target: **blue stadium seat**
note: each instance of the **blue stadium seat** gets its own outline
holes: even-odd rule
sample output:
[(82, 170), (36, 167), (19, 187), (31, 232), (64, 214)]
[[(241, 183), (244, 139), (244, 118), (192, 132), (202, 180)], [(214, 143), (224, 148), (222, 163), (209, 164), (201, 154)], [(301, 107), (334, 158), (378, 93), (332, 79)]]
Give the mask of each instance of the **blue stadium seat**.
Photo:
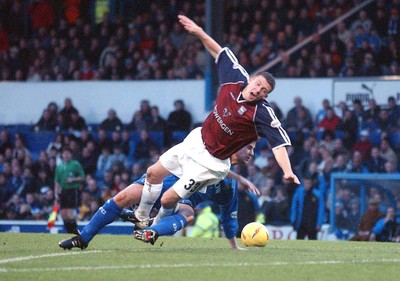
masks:
[(373, 130), (369, 132), (369, 137), (370, 141), (373, 146), (379, 146), (381, 142), (381, 134), (380, 130)]
[(260, 140), (258, 141), (254, 150), (254, 154), (257, 155), (258, 155), (263, 147), (268, 146), (268, 147), (270, 146), (268, 142), (265, 138), (260, 138)]
[(183, 141), (184, 139), (188, 134), (188, 132), (186, 131), (173, 131), (172, 135), (172, 139), (173, 143), (179, 143)]
[(338, 139), (343, 139), (344, 137), (344, 132), (339, 130), (336, 130), (335, 133), (335, 138)]
[(54, 132), (28, 132), (24, 134), (24, 136), (26, 141), (26, 145), (29, 151), (34, 155), (39, 152), (47, 149), (49, 143), (53, 141), (55, 138), (56, 133)]
[(323, 136), (324, 131), (322, 130), (320, 130), (316, 132), (316, 137), (318, 141), (321, 141)]
[[(156, 144), (160, 150), (162, 150), (164, 146), (164, 135), (163, 131), (149, 131), (149, 136)], [(136, 144), (140, 139), (140, 132), (135, 131), (130, 134), (132, 142), (133, 142)]]
[(163, 149), (164, 145), (164, 132), (162, 131), (149, 131), (149, 135), (152, 140), (155, 141), (160, 150)]
[(391, 144), (394, 149), (400, 149), (400, 131), (395, 131), (397, 132), (393, 132), (389, 133), (389, 140)]
[(16, 132), (18, 132), (24, 134), (28, 133), (32, 131), (32, 125), (22, 124), (17, 124), (16, 126), (15, 124)]
[(290, 139), (292, 143), (295, 143), (297, 140), (297, 132), (295, 131), (289, 131), (287, 132)]

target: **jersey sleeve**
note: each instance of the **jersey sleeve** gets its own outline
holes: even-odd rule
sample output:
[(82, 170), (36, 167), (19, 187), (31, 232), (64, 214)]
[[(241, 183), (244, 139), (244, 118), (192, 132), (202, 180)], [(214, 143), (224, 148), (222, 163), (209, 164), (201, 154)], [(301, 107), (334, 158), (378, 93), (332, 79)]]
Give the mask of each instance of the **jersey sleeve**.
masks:
[(247, 82), (249, 76), (245, 69), (241, 66), (235, 56), (229, 48), (226, 47), (221, 50), (217, 56), (216, 60), (220, 82), (221, 85), (227, 83), (239, 82), (240, 81)]
[(233, 191), (232, 195), (232, 199), (227, 203), (223, 205), (220, 205), (220, 211), (221, 223), (223, 227), (226, 238), (229, 239), (235, 237), (239, 227), (238, 226), (237, 214), (238, 208), (238, 197), (237, 182), (236, 180), (232, 180), (232, 187), (231, 187)]
[(272, 148), (272, 149), (291, 145), (290, 139), (287, 133), (283, 128), (280, 122), (276, 116), (273, 109), (269, 105), (267, 102), (263, 101), (258, 104), (255, 115), (255, 122), (258, 135), (267, 139)]

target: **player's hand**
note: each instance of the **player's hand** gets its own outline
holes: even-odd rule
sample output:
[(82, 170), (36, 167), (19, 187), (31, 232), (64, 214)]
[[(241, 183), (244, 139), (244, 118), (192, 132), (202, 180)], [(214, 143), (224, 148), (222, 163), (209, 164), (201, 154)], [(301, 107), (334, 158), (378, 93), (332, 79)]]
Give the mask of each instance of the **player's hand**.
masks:
[(293, 173), (289, 174), (285, 174), (284, 177), (285, 180), (291, 183), (294, 183), (299, 185), (300, 183), (299, 178), (298, 180), (297, 176)]
[(187, 17), (183, 15), (178, 15), (179, 21), (181, 23), (185, 30), (189, 31), (188, 32), (196, 35), (198, 32), (202, 30), (202, 28), (200, 27), (193, 21)]
[(260, 192), (256, 186), (250, 181), (242, 176), (239, 179), (239, 183), (243, 186), (246, 191), (252, 191), (254, 194), (259, 195), (260, 195)]

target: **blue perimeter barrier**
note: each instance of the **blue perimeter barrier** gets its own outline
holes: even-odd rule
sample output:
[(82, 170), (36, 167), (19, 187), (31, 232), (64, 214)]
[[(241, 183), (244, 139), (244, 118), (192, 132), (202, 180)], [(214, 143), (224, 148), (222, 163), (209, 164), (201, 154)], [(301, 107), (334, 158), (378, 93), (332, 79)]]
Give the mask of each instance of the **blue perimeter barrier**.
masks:
[[(62, 221), (57, 221), (54, 227), (50, 231), (47, 225), (47, 221), (32, 221), (10, 220), (0, 220), (0, 232), (30, 233), (65, 233)], [(108, 225), (100, 231), (100, 234), (132, 235), (133, 231), (133, 224), (126, 222), (113, 222), (112, 224)], [(89, 222), (78, 222), (78, 227), (80, 230)]]

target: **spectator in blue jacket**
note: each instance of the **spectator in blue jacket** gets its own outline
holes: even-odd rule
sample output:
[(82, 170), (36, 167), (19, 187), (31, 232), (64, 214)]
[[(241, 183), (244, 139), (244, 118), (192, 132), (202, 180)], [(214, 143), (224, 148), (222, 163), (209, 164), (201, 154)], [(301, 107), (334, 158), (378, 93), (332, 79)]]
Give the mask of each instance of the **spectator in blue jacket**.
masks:
[(311, 178), (304, 176), (302, 185), (299, 186), (294, 194), (292, 199), (291, 218), (291, 222), (294, 228), (297, 232), (297, 239), (303, 239), (307, 236), (309, 240), (317, 240), (317, 232), (320, 230), (325, 218), (325, 206), (323, 196), (323, 192), (320, 191), (321, 186), (313, 186), (313, 182)]
[(400, 242), (400, 224), (396, 220), (396, 213), (394, 207), (388, 207), (386, 212), (386, 216), (378, 220), (374, 227), (373, 226), (372, 234), (370, 237), (370, 241), (389, 242)]

